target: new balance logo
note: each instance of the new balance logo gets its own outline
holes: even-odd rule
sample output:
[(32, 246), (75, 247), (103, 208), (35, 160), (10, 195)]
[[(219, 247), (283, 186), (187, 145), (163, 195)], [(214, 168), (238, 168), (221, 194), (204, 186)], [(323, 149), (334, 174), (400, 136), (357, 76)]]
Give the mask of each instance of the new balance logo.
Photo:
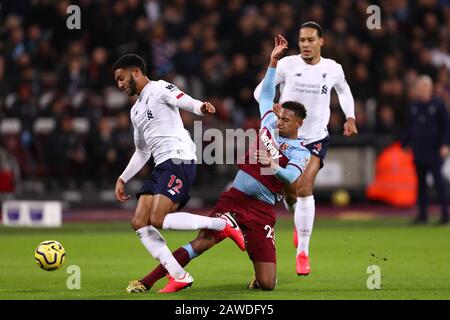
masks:
[(177, 88), (174, 84), (170, 84), (166, 86), (166, 89), (170, 90), (171, 92), (177, 89)]
[(323, 79), (326, 79), (327, 73), (323, 73), (322, 75)]
[(295, 76), (300, 77), (302, 76), (302, 73), (296, 73)]

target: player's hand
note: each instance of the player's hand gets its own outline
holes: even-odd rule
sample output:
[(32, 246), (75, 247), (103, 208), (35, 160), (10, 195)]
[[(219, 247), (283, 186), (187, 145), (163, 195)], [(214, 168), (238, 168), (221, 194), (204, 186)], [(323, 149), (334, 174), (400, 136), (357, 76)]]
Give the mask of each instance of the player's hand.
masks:
[(254, 155), (256, 160), (264, 166), (270, 166), (272, 162), (272, 157), (268, 154), (266, 150), (259, 150), (254, 153)]
[(212, 114), (216, 111), (214, 106), (209, 102), (204, 102), (202, 106), (201, 107), (201, 112), (204, 114)]
[(440, 148), (440, 155), (442, 159), (445, 159), (450, 153), (450, 146), (446, 145), (442, 145)]
[(271, 59), (274, 60), (278, 60), (282, 58), (285, 52), (288, 48), (288, 41), (280, 34), (276, 36), (274, 40), (274, 48), (271, 54)]
[(116, 199), (121, 202), (122, 202), (129, 200), (131, 197), (131, 195), (125, 195), (125, 184), (123, 180), (119, 178), (118, 178), (116, 182), (115, 193)]
[(346, 122), (344, 124), (344, 130), (343, 135), (346, 136), (350, 137), (351, 136), (357, 135), (358, 133), (356, 126), (355, 119), (353, 118), (348, 118)]
[(273, 112), (277, 115), (275, 116), (280, 117), (282, 106), (281, 108), (281, 104), (277, 103), (276, 102), (273, 106)]

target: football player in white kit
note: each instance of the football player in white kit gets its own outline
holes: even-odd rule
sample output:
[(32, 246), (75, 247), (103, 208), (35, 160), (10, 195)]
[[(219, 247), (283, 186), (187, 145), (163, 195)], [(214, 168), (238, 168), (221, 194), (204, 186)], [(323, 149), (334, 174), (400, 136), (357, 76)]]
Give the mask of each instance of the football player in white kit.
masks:
[[(147, 251), (165, 267), (171, 278), (168, 288), (170, 292), (191, 286), (194, 280), (178, 263), (168, 248), (164, 239), (157, 229), (184, 230), (210, 229), (219, 231), (225, 237), (231, 237), (244, 252), (245, 246), (243, 235), (232, 216), (225, 215), (215, 218), (174, 211), (182, 208), (189, 201), (189, 190), (195, 179), (196, 171), (196, 160), (195, 145), (189, 134), (184, 128), (178, 109), (183, 109), (199, 115), (214, 113), (215, 109), (212, 104), (194, 99), (178, 89), (175, 85), (162, 80), (156, 81), (147, 79), (145, 62), (136, 54), (126, 54), (118, 59), (113, 66), (115, 80), (119, 88), (130, 96), (139, 95), (130, 112), (131, 120), (134, 130), (135, 151), (127, 166), (116, 182), (115, 194), (118, 201), (122, 202), (128, 200), (131, 196), (125, 194), (125, 184), (138, 173), (152, 156), (155, 163), (154, 169), (137, 194), (138, 202), (131, 224)], [(132, 285), (134, 292), (140, 287)], [(146, 291), (142, 285), (142, 291)]]
[[(287, 101), (298, 101), (304, 105), (308, 115), (298, 132), (304, 140), (304, 146), (311, 151), (311, 158), (305, 171), (299, 179), (284, 190), (286, 207), (289, 211), (294, 212), (295, 229), (294, 236), (294, 242), (297, 248), (296, 265), (296, 271), (298, 275), (306, 275), (310, 274), (309, 253), (309, 244), (313, 226), (315, 211), (315, 202), (313, 194), (314, 181), (318, 172), (323, 166), (323, 161), (325, 157), (329, 141), (329, 136), (327, 128), (330, 116), (330, 94), (332, 87), (336, 90), (340, 104), (346, 118), (343, 134), (345, 136), (352, 136), (357, 134), (354, 110), (354, 100), (349, 86), (346, 81), (342, 66), (333, 60), (321, 57), (321, 48), (324, 43), (321, 26), (315, 22), (309, 21), (301, 26), (299, 32), (299, 42), (300, 54), (285, 57), (279, 61), (277, 71), (276, 84), (280, 86), (280, 103)], [(257, 101), (261, 90), (260, 83), (255, 90), (254, 96)]]

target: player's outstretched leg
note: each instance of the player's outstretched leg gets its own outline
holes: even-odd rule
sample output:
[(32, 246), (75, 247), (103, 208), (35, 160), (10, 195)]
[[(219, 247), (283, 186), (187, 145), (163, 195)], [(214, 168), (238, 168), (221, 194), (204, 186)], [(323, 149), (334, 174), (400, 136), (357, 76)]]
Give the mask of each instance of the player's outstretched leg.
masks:
[[(296, 181), (291, 184), (284, 187), (283, 192), (284, 193), (283, 202), (285, 207), (290, 213), (295, 214), (295, 211), (297, 203), (297, 186), (299, 183), (300, 178), (296, 180)], [(293, 241), (294, 247), (297, 248), (298, 246), (298, 239), (297, 230), (294, 224)]]
[(192, 283), (193, 281), (192, 277), (181, 267), (168, 248), (164, 238), (154, 226), (150, 225), (152, 212), (156, 210), (168, 212), (172, 211), (176, 205), (172, 202), (162, 203), (158, 200), (158, 195), (141, 195), (139, 198), (138, 204), (135, 215), (132, 221), (132, 225), (141, 242), (153, 258), (157, 259), (165, 268), (174, 279), (189, 279)]
[(309, 262), (309, 245), (313, 227), (315, 214), (315, 202), (313, 194), (313, 187), (316, 176), (320, 168), (321, 162), (320, 158), (311, 155), (311, 158), (304, 173), (298, 182), (297, 191), (297, 202), (294, 217), (295, 226), (297, 234), (298, 243), (296, 253), (296, 274), (305, 276), (309, 274), (311, 270)]
[(245, 252), (245, 242), (243, 234), (238, 225), (235, 219), (231, 213), (224, 213), (216, 217), (210, 217), (202, 216), (185, 212), (174, 212), (166, 215), (161, 225), (163, 230), (194, 230), (205, 229), (223, 232), (225, 237), (232, 239), (241, 250)]
[(297, 207), (298, 211), (295, 216), (295, 222), (298, 240), (297, 252), (296, 257), (296, 271), (298, 275), (307, 276), (311, 272), (309, 261), (309, 244), (313, 226), (314, 221), (315, 207), (314, 196), (310, 196), (308, 197), (302, 197), (298, 199)]
[[(179, 248), (172, 253), (174, 257), (182, 267), (186, 266), (190, 261), (213, 246), (223, 239), (214, 237), (207, 231), (202, 230), (193, 241)], [(146, 276), (134, 284), (138, 287), (144, 286), (146, 290), (144, 291), (132, 291), (127, 288), (127, 292), (143, 292), (147, 291), (159, 280), (168, 275), (167, 271), (161, 263), (151, 272)], [(160, 291), (164, 293), (175, 292), (184, 289), (169, 283), (171, 282), (169, 277), (169, 282), (164, 289)], [(130, 288), (131, 282), (129, 286)]]

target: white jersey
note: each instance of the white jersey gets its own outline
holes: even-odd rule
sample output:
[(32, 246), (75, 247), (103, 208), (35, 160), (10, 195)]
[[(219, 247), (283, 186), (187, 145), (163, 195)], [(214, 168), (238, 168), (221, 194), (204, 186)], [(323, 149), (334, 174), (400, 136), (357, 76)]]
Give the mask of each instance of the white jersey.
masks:
[[(280, 85), (280, 103), (287, 101), (296, 101), (302, 103), (305, 107), (307, 112), (307, 116), (299, 130), (299, 134), (304, 140), (305, 145), (325, 138), (328, 134), (327, 126), (329, 122), (330, 114), (330, 97), (331, 89), (335, 88), (339, 98), (340, 104), (347, 118), (351, 117), (355, 119), (354, 110), (354, 102), (341, 65), (331, 59), (327, 59), (322, 57), (318, 63), (314, 65), (307, 64), (301, 57), (301, 55), (293, 55), (282, 58), (278, 63), (275, 83)], [(261, 84), (255, 90), (255, 98), (259, 100)]]
[(196, 160), (196, 150), (195, 145), (188, 132), (184, 127), (177, 105), (179, 99), (186, 95), (174, 85), (162, 80), (157, 81), (150, 81), (143, 89), (139, 97), (131, 109), (131, 120), (134, 130), (134, 137), (136, 148), (154, 156), (155, 166), (171, 158), (176, 158), (186, 160)]

